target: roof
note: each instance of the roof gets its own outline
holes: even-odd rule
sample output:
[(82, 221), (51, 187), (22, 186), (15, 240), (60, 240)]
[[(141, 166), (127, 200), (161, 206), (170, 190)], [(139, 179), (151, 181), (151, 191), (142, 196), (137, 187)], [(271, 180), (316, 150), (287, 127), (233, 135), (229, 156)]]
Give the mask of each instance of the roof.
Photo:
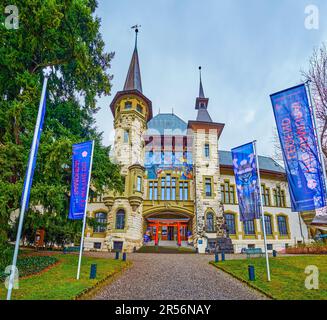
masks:
[(139, 62), (137, 47), (135, 46), (128, 72), (123, 91), (133, 90), (137, 90), (141, 92), (142, 94), (142, 86), (140, 69)]
[[(262, 170), (283, 174), (285, 174), (285, 169), (281, 166), (275, 161), (272, 158), (263, 156), (259, 156), (259, 164), (260, 170)], [(233, 166), (232, 159), (232, 155), (230, 151), (219, 151), (219, 153), (220, 165), (224, 166), (228, 166), (232, 167)]]
[(159, 135), (165, 135), (163, 134), (170, 135), (186, 135), (187, 133), (187, 123), (185, 122), (180, 118), (174, 114), (159, 114), (156, 116), (148, 122), (148, 132), (152, 132), (150, 131), (153, 130), (155, 134)]
[(212, 122), (212, 119), (209, 114), (207, 109), (199, 109), (198, 112), (196, 121), (207, 122)]

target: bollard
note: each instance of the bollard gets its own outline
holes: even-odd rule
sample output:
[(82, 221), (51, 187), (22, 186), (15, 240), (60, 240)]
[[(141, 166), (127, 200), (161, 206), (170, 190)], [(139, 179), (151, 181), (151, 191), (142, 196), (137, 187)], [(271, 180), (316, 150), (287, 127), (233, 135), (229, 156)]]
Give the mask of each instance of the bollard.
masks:
[(219, 261), (219, 254), (217, 253), (215, 253), (215, 263), (218, 263)]
[(222, 258), (222, 261), (225, 261), (225, 252), (223, 250), (221, 254)]
[(97, 269), (97, 265), (95, 264), (91, 264), (90, 275), (90, 279), (95, 279), (96, 277)]
[(127, 257), (126, 252), (124, 252), (122, 258), (123, 261), (126, 261), (126, 255)]
[(277, 251), (275, 250), (273, 250), (273, 257), (276, 258), (277, 256)]
[(254, 266), (250, 266), (252, 265), (248, 266), (249, 277), (249, 281), (255, 281), (255, 270)]
[(117, 250), (115, 254), (115, 259), (118, 260), (119, 258), (119, 252)]

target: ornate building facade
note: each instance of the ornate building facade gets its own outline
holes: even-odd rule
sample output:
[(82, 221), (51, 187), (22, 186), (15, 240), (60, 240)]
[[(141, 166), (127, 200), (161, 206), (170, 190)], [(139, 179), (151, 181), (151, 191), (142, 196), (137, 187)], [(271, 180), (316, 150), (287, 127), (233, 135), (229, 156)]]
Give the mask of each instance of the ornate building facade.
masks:
[[(209, 99), (205, 97), (201, 76), (199, 93), (195, 103), (198, 118), (186, 122), (174, 114), (159, 114), (153, 117), (151, 100), (143, 94), (139, 60), (136, 42), (123, 91), (117, 92), (110, 105), (114, 123), (115, 134), (113, 159), (121, 165), (121, 173), (125, 180), (125, 191), (121, 194), (109, 192), (95, 200), (91, 197), (87, 213), (102, 224), (94, 229), (87, 226), (85, 244), (86, 250), (122, 250), (128, 252), (136, 251), (144, 245), (185, 246), (196, 248), (199, 253), (203, 253), (219, 244), (220, 248), (226, 251), (240, 252), (242, 248), (253, 247), (263, 247), (263, 234), (260, 220), (255, 220), (243, 224), (240, 220), (230, 151), (219, 151), (219, 141), (225, 125), (213, 121), (208, 111)], [(270, 158), (259, 157), (268, 244), (268, 250), (281, 250), (287, 246), (308, 241), (308, 230), (299, 214), (291, 212), (287, 182), (284, 169)]]

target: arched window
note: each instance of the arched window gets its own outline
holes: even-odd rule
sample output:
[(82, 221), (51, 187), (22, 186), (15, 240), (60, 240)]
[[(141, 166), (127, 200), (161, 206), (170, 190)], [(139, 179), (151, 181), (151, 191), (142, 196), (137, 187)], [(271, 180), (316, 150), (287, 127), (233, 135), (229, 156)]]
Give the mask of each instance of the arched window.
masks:
[(245, 235), (255, 235), (256, 231), (255, 230), (255, 224), (254, 220), (248, 220), (243, 222), (244, 230)]
[(106, 231), (107, 218), (107, 214), (103, 212), (99, 212), (95, 213), (95, 218), (96, 222), (100, 225), (95, 226), (94, 228), (94, 232), (97, 233), (102, 233)]
[(209, 232), (213, 232), (215, 231), (214, 222), (214, 216), (212, 212), (209, 212), (206, 216), (206, 231)]
[(226, 213), (225, 216), (225, 221), (228, 229), (228, 233), (231, 235), (235, 235), (236, 233), (235, 214)]
[(119, 230), (124, 230), (125, 228), (125, 211), (123, 210), (119, 210), (116, 214), (116, 229)]
[(269, 235), (273, 235), (272, 229), (272, 225), (271, 216), (266, 214), (264, 217), (265, 221), (266, 234)]
[(288, 231), (287, 220), (286, 216), (279, 215), (281, 216), (277, 216), (278, 226), (279, 234), (282, 236), (286, 236), (288, 235)]

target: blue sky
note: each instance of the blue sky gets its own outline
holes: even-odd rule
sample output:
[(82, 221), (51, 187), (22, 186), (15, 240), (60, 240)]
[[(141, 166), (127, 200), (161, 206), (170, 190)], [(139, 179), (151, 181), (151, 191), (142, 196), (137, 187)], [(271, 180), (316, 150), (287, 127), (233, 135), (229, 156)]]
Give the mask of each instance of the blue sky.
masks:
[[(123, 88), (134, 44), (134, 32), (129, 28), (136, 24), (142, 25), (139, 36), (139, 53), (144, 94), (153, 102), (154, 115), (160, 113), (170, 113), (174, 108), (174, 113), (186, 121), (196, 119), (196, 111), (194, 107), (199, 88), (198, 65), (203, 67), (203, 82), (205, 94), (209, 99), (209, 112), (214, 121), (227, 124), (220, 140), (220, 149), (227, 150), (255, 139), (258, 140), (258, 150), (261, 155), (273, 155), (273, 138), (274, 119), (269, 94), (297, 84), (301, 81), (301, 70), (308, 69), (308, 62), (314, 48), (320, 46), (321, 42), (327, 40), (327, 1), (323, 0), (165, 0), (100, 0), (97, 14), (102, 20), (101, 32), (106, 45), (106, 50), (115, 53), (110, 73), (114, 74), (112, 96), (99, 98), (98, 105), (101, 109), (97, 115), (97, 125), (99, 130), (104, 132), (104, 141), (106, 145), (112, 144), (114, 136), (112, 116), (109, 105), (115, 93)], [(316, 5), (319, 9), (320, 21), (319, 30), (309, 30), (305, 28), (305, 8), (309, 5)]]

